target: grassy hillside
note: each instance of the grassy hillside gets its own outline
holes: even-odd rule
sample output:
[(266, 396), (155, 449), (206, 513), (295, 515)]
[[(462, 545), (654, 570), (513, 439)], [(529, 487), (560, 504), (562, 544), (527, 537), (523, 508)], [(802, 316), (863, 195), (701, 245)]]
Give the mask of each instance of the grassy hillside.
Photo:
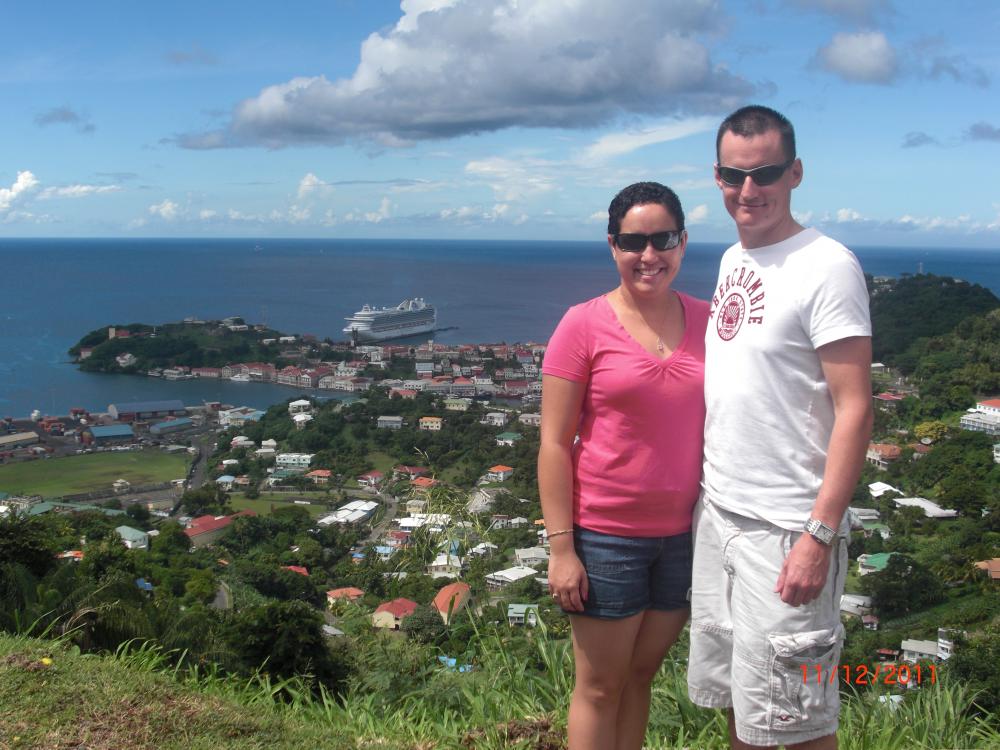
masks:
[(53, 459), (29, 461), (0, 466), (0, 491), (12, 494), (24, 494), (54, 497), (109, 488), (116, 479), (122, 478), (135, 485), (164, 482), (185, 477), (191, 457), (185, 453), (169, 454), (159, 450), (109, 452), (70, 456)]
[[(570, 684), (569, 655), (564, 643), (539, 640), (535, 659), (546, 666), (541, 674), (501, 650), (476, 672), (465, 675), (438, 671), (387, 705), (376, 696), (358, 697), (350, 692), (342, 702), (306, 698), (291, 681), (278, 686), (264, 679), (241, 682), (205, 675), (186, 677), (171, 670), (157, 649), (141, 649), (111, 657), (90, 656), (53, 642), (0, 634), (0, 748), (81, 747), (96, 750), (127, 747), (142, 750), (257, 748), (300, 750), (304, 748), (401, 750), (523, 748), (555, 750), (564, 746), (564, 715)], [(910, 692), (901, 706), (889, 709), (874, 692), (845, 701), (839, 736), (842, 750), (939, 750), (945, 748), (1000, 748), (997, 726), (969, 716), (970, 694), (960, 685), (939, 684)], [(682, 665), (668, 663), (655, 686), (647, 748), (721, 749), (727, 746), (721, 713), (693, 708), (684, 695)], [(281, 689), (288, 699), (276, 704), (273, 696)]]

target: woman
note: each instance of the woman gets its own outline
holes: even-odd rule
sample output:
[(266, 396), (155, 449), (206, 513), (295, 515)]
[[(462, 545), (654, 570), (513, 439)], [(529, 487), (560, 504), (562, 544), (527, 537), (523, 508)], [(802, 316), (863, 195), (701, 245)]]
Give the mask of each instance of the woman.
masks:
[(691, 513), (698, 494), (702, 458), (704, 341), (709, 305), (671, 289), (686, 250), (683, 210), (675, 193), (659, 183), (641, 182), (623, 189), (609, 206), (608, 243), (621, 280), (617, 289), (568, 310), (549, 342), (543, 365), (543, 402), (538, 474), (542, 506), (550, 546), (549, 585), (553, 598), (570, 616), (577, 677), (569, 711), (568, 732), (570, 750), (642, 748), (648, 718), (651, 683), (664, 657), (688, 618), (691, 554)]

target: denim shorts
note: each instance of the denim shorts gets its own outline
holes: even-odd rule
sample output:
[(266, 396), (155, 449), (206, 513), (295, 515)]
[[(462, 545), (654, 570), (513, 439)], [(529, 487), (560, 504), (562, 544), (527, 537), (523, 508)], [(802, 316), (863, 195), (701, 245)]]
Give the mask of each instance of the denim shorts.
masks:
[(589, 588), (583, 611), (570, 613), (602, 618), (621, 619), (648, 609), (669, 611), (688, 608), (691, 579), (692, 545), (690, 532), (664, 537), (623, 537), (576, 527), (574, 535), (575, 550), (587, 573)]

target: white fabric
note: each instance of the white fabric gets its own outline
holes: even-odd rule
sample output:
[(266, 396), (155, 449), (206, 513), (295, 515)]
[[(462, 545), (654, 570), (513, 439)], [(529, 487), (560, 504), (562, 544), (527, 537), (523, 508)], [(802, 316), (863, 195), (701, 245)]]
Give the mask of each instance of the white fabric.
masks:
[(849, 337), (871, 335), (867, 290), (861, 268), (851, 251), (813, 229), (806, 229), (783, 242), (747, 251), (738, 243), (727, 250), (721, 260), (718, 283), (712, 297), (706, 339), (705, 393), (707, 410), (703, 490), (710, 501), (723, 509), (794, 531), (801, 530), (811, 511), (821, 482), (835, 413), (816, 349), (826, 344)]

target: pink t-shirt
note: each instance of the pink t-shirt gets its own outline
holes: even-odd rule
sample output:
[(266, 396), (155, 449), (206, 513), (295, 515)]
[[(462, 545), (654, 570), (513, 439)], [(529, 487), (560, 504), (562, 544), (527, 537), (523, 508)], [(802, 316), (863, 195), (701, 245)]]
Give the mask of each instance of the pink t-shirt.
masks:
[(705, 406), (703, 391), (705, 350), (704, 339), (709, 310), (707, 303), (678, 292), (685, 314), (685, 331), (679, 347), (665, 360), (653, 356), (625, 331), (604, 295), (568, 309), (549, 342), (542, 367), (543, 374), (587, 384), (573, 456), (574, 484), (574, 523), (595, 531), (623, 536), (669, 536), (690, 531), (692, 508), (698, 496), (701, 473)]

